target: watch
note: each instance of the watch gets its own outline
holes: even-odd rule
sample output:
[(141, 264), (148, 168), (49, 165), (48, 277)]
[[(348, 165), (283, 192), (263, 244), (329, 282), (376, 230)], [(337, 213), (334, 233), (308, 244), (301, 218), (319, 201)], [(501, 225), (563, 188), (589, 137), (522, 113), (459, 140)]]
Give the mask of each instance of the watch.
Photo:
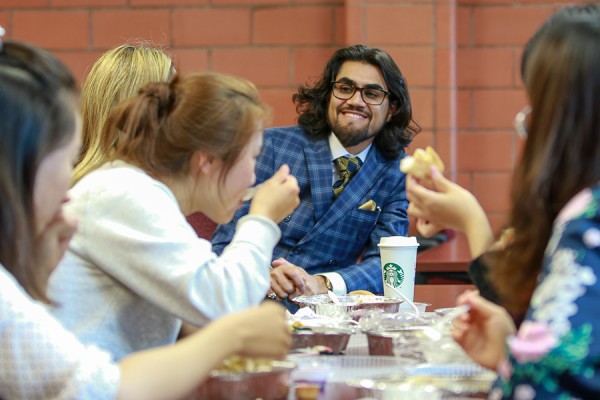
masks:
[(324, 278), (326, 287), (328, 291), (333, 291), (333, 286), (330, 280), (327, 276), (323, 275), (320, 275)]

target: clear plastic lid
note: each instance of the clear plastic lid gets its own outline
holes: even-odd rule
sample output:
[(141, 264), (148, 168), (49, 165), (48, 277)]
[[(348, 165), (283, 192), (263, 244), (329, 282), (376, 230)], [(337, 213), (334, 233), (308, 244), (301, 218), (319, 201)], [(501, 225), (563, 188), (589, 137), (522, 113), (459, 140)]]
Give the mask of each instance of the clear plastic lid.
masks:
[(408, 311), (395, 313), (378, 313), (374, 312), (364, 315), (359, 322), (362, 332), (376, 332), (395, 331), (407, 327), (424, 326), (432, 324), (441, 317), (435, 313), (426, 312), (416, 315)]
[(351, 319), (343, 319), (330, 317), (316, 314), (314, 311), (307, 307), (299, 309), (294, 315), (288, 314), (288, 323), (292, 329), (297, 330), (307, 329), (313, 332), (326, 333), (344, 333), (353, 334), (359, 330), (359, 326), (357, 322)]
[(419, 245), (416, 237), (412, 236), (408, 237), (400, 236), (390, 236), (388, 237), (381, 237), (380, 242), (378, 245), (380, 247), (418, 247)]

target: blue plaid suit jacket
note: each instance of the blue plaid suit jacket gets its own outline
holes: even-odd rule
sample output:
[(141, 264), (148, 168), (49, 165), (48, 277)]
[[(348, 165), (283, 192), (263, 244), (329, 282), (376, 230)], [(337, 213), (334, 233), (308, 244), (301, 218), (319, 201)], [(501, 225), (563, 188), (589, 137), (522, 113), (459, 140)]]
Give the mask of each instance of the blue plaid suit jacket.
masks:
[[(373, 145), (363, 166), (337, 199), (333, 201), (332, 183), (333, 179), (331, 155), (327, 139), (310, 139), (299, 126), (266, 129), (263, 148), (257, 162), (257, 184), (271, 177), (281, 165), (288, 164), (292, 174), (297, 178), (300, 189), (300, 206), (279, 224), (283, 236), (274, 250), (273, 259), (281, 257), (313, 274), (325, 272), (337, 272), (344, 278), (348, 291), (362, 289), (377, 293), (383, 293), (380, 259), (378, 245), (380, 237), (397, 235), (406, 236), (409, 224), (406, 211), (408, 203), (405, 192), (405, 174), (399, 171), (399, 162), (405, 155), (390, 161), (385, 159)], [(237, 213), (229, 224), (218, 226), (212, 238), (214, 251), (220, 254), (233, 237), (237, 220), (248, 212), (249, 205), (248, 201)], [(374, 211), (358, 209), (360, 205), (372, 198), (379, 208)], [(362, 261), (356, 264), (362, 253)]]

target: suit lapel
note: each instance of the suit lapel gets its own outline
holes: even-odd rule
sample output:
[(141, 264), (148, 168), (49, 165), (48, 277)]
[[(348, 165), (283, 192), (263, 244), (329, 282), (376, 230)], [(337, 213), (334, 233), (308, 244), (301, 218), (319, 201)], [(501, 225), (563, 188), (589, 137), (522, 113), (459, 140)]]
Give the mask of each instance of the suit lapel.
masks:
[[(328, 208), (321, 210), (321, 214), (317, 216), (317, 223), (309, 233), (302, 239), (300, 243), (308, 241), (330, 227), (332, 224), (336, 224), (339, 220), (350, 213), (354, 208), (358, 208), (362, 202), (370, 199), (364, 199), (369, 190), (378, 182), (377, 177), (383, 173), (385, 166), (385, 160), (373, 146), (363, 166), (348, 184), (346, 188), (334, 202), (331, 184), (332, 176), (331, 170), (328, 177), (326, 190), (320, 190), (321, 201), (322, 205), (329, 204)], [(324, 202), (324, 197), (328, 197), (328, 202)], [(324, 186), (324, 181), (319, 183)], [(315, 203), (315, 214), (317, 208)], [(330, 164), (330, 154), (328, 160)], [(313, 192), (313, 202), (315, 195)]]
[(331, 155), (327, 139), (323, 139), (309, 140), (304, 149), (310, 183), (311, 196), (316, 220), (320, 220), (332, 204), (332, 183), (333, 176), (331, 162)]

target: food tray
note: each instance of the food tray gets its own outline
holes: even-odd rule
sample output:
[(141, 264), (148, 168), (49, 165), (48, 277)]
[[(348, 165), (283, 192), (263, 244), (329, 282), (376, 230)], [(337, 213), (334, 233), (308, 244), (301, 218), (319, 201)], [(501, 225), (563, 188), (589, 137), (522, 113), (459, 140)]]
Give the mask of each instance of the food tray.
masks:
[(393, 398), (401, 393), (426, 388), (433, 389), (437, 394), (431, 393), (431, 399), (439, 395), (439, 398), (484, 394), (488, 392), (496, 377), (494, 372), (474, 364), (421, 364), (404, 368), (404, 374), (382, 378), (350, 379), (346, 382), (349, 386), (362, 389), (362, 395), (378, 398)]
[(478, 375), (496, 376), (494, 372), (475, 364), (469, 363), (471, 364), (421, 364), (413, 367), (408, 370), (408, 375), (428, 375), (442, 377), (459, 378), (470, 377)]
[(352, 333), (321, 332), (298, 331), (292, 333), (292, 350), (296, 350), (306, 348), (312, 348), (316, 346), (325, 346), (329, 348), (333, 354), (337, 354), (344, 353), (347, 347), (351, 334)]
[(194, 400), (244, 400), (260, 398), (264, 400), (285, 400), (288, 398), (289, 384), (293, 370), (297, 367), (292, 361), (271, 361), (271, 370), (265, 371), (243, 372), (239, 372), (220, 370), (212, 370), (207, 379), (198, 389), (193, 397)]
[(395, 313), (399, 311), (400, 304), (404, 301), (400, 298), (380, 296), (356, 295), (348, 295), (338, 296), (339, 303), (334, 303), (328, 295), (315, 295), (311, 296), (299, 296), (293, 300), (302, 307), (309, 307), (318, 315), (342, 319), (346, 319), (350, 318), (357, 320), (365, 313), (371, 310), (387, 313)]
[(349, 355), (341, 356), (317, 356), (291, 355), (287, 358), (297, 364), (297, 369), (320, 367), (324, 366), (329, 367), (329, 382), (342, 382), (348, 379), (358, 378), (381, 377), (405, 373), (407, 367), (414, 366), (415, 361), (398, 357), (380, 356), (353, 356)]

